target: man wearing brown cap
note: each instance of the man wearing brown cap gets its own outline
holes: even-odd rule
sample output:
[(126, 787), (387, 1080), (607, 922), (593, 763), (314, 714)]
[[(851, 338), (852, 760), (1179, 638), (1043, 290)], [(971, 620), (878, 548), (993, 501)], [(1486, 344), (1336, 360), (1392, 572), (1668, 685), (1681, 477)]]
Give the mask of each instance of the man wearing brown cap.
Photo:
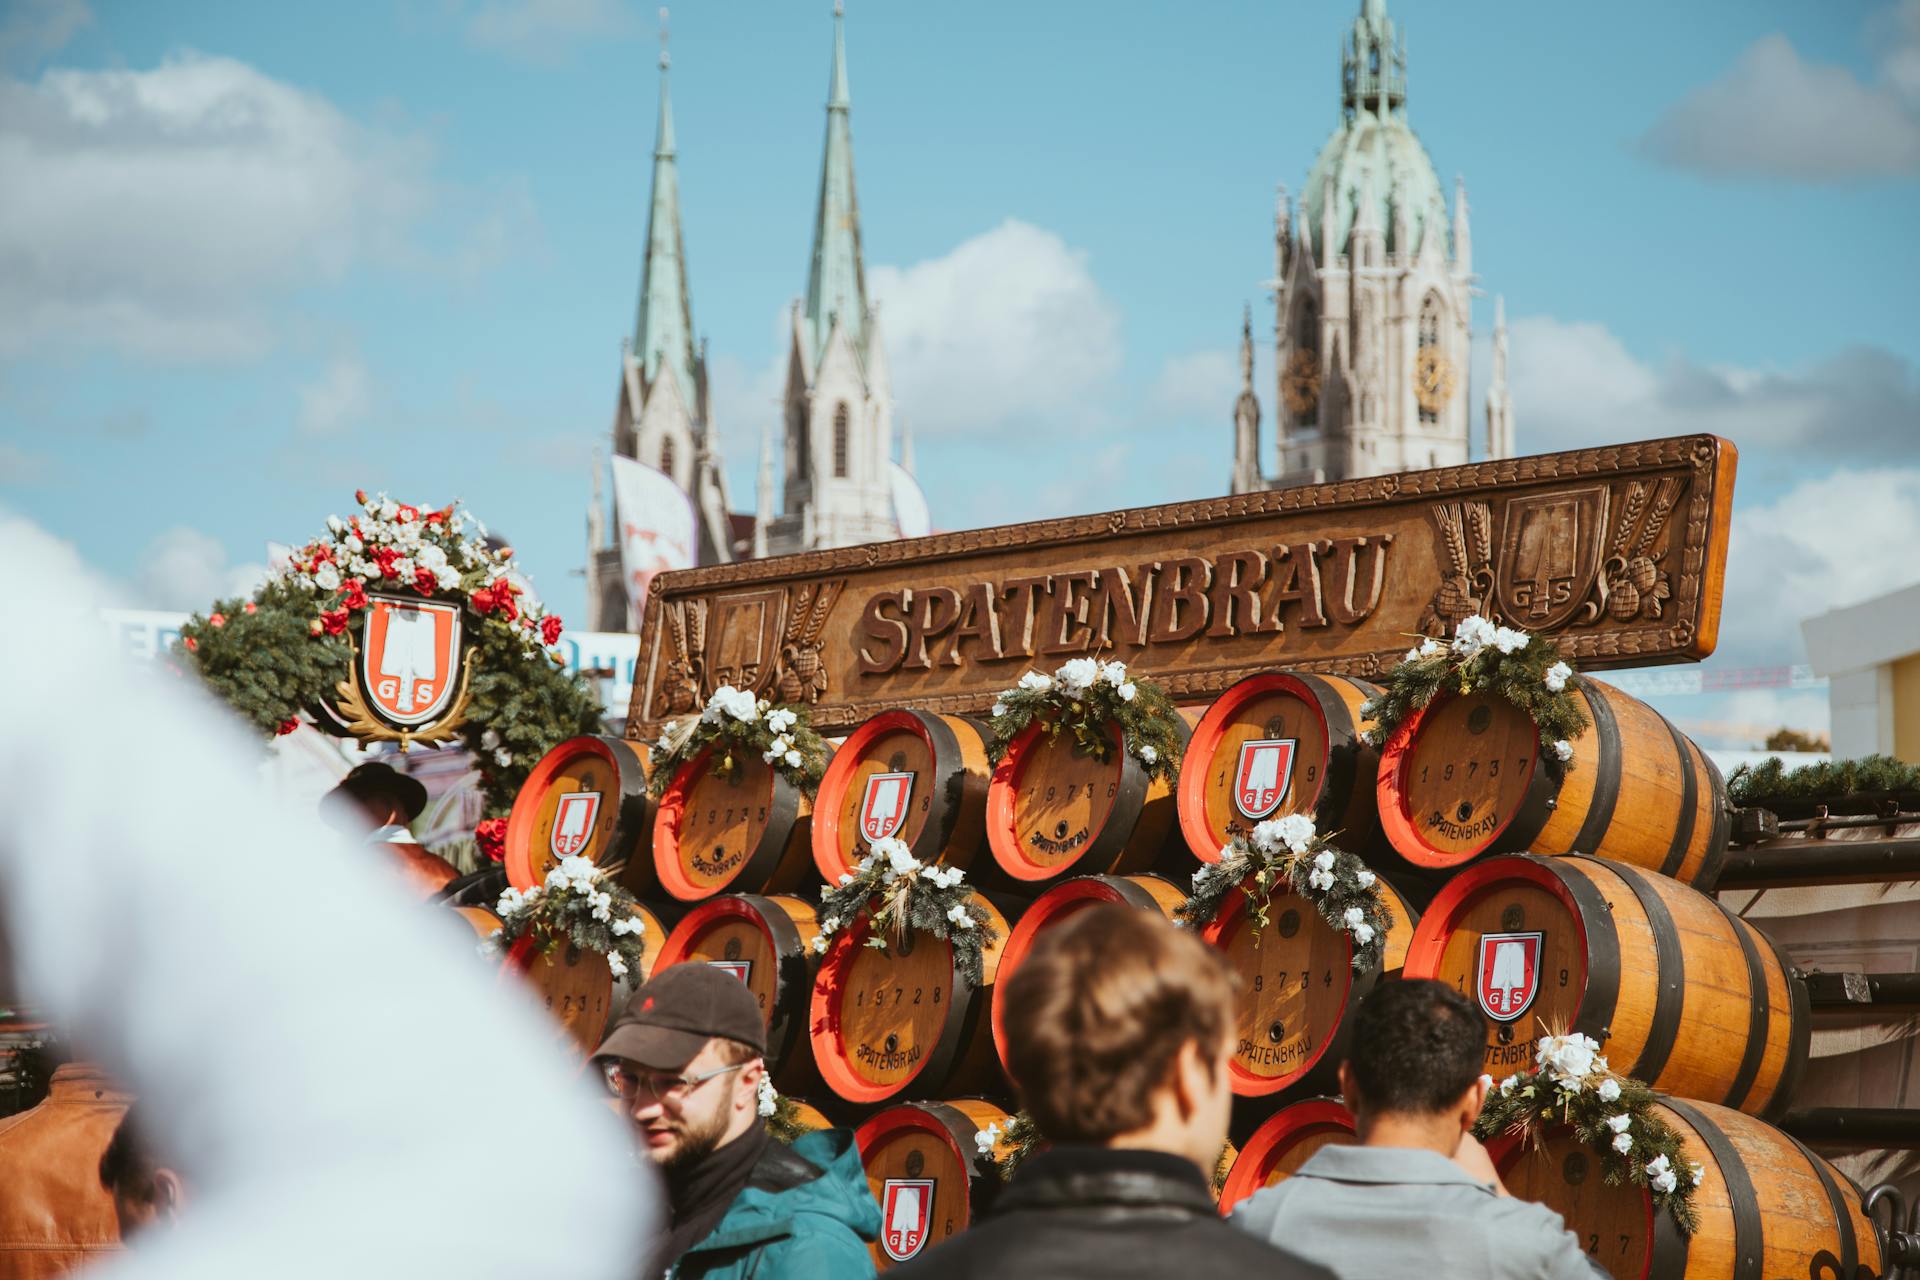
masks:
[(366, 843), (387, 850), (405, 882), (422, 898), (430, 897), (460, 874), (449, 862), (419, 846), (408, 827), (423, 812), (429, 796), (421, 782), (377, 760), (356, 766), (335, 789), (321, 798), (321, 814), (331, 825), (351, 835), (363, 835)]
[(659, 969), (634, 995), (594, 1056), (610, 1091), (622, 1102), (643, 1152), (660, 1170), (666, 1182), (671, 1220), (643, 1275), (681, 1280), (786, 1280), (872, 1276), (875, 1270), (864, 1242), (875, 1238), (881, 1221), (849, 1130), (808, 1132), (789, 1146), (769, 1138), (759, 1116), (759, 1088), (766, 1074), (764, 1019), (746, 985), (730, 973), (696, 962)]

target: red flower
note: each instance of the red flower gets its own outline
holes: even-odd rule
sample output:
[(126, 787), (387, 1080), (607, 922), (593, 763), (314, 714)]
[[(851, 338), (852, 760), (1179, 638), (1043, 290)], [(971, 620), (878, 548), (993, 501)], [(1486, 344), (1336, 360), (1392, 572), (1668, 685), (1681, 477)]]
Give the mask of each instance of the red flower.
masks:
[(411, 505), (399, 504), (396, 517), (398, 523), (412, 523), (419, 519), (419, 510)]
[(356, 610), (366, 607), (367, 599), (364, 589), (364, 581), (356, 576), (347, 580), (343, 587), (340, 602), (342, 608)]
[(198, 648), (198, 644), (195, 638), (189, 636), (184, 639), (184, 645), (189, 652), (196, 652)]
[(249, 601), (244, 604), (243, 611), (246, 614), (251, 615), (257, 612), (257, 605), (253, 602)]
[(454, 510), (454, 504), (450, 503), (447, 507), (436, 511), (428, 512), (424, 518), (427, 524), (443, 524), (449, 520)]
[(367, 500), (367, 495), (365, 489), (356, 489), (354, 496), (356, 502), (364, 506)]
[(289, 718), (278, 725), (276, 731), (277, 735), (284, 736), (297, 730), (300, 726), (297, 718)]
[(348, 611), (343, 608), (322, 612), (320, 620), (326, 633), (330, 635), (340, 635), (347, 629)]
[(498, 553), (498, 558), (503, 561), (510, 560), (514, 553), (513, 548), (509, 547), (502, 547)]
[(423, 595), (432, 595), (438, 590), (438, 583), (435, 574), (429, 569), (422, 567), (416, 569), (414, 583), (416, 590)]
[(504, 850), (508, 820), (504, 817), (484, 820), (477, 824), (475, 830), (476, 842), (480, 849), (491, 861), (500, 862), (504, 860)]
[(397, 563), (402, 557), (398, 550), (389, 546), (379, 546), (371, 549), (370, 553), (380, 569), (383, 578), (398, 578)]
[(496, 596), (493, 587), (482, 587), (472, 592), (470, 596), (470, 603), (477, 612), (483, 615), (491, 612), (496, 607)]
[(516, 620), (519, 615), (519, 609), (512, 597), (511, 593), (504, 592), (497, 594), (496, 607), (508, 623)]
[(224, 626), (226, 622), (226, 618), (222, 613), (214, 612), (208, 618), (209, 625), (215, 628), (220, 628)]
[(561, 618), (557, 615), (549, 614), (540, 620), (542, 641), (549, 646), (554, 645), (562, 634), (563, 626)]

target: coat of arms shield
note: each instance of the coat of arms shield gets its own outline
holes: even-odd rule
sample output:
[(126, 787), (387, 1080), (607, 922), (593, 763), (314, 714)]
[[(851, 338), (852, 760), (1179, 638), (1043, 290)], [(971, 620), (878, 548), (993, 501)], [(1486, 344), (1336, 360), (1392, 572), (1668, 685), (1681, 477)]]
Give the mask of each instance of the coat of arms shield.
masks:
[(566, 794), (560, 797), (556, 805), (549, 840), (550, 851), (557, 858), (565, 858), (580, 853), (591, 841), (594, 825), (601, 799), (601, 793), (581, 791)]
[(1476, 968), (1476, 994), (1479, 1005), (1487, 1016), (1498, 1022), (1512, 1022), (1530, 1007), (1539, 989), (1540, 964), (1544, 932), (1486, 933), (1479, 941)]
[(1256, 739), (1243, 743), (1238, 757), (1233, 795), (1234, 806), (1243, 817), (1256, 822), (1266, 818), (1278, 809), (1289, 793), (1293, 764), (1297, 749), (1297, 739)]
[(432, 721), (447, 707), (458, 682), (462, 630), (461, 609), (453, 604), (370, 595), (361, 647), (361, 678), (374, 714), (396, 728), (408, 729)]
[(915, 775), (911, 772), (887, 772), (870, 775), (864, 790), (859, 817), (860, 835), (870, 843), (893, 836), (904, 826)]
[(1531, 631), (1550, 631), (1567, 623), (1588, 599), (1601, 565), (1608, 492), (1604, 484), (1512, 499), (1505, 505), (1494, 586), (1503, 612), (1513, 624)]
[(889, 1258), (895, 1261), (908, 1261), (922, 1249), (929, 1233), (936, 1183), (930, 1179), (887, 1179), (884, 1184), (882, 1209), (883, 1213), (882, 1245)]

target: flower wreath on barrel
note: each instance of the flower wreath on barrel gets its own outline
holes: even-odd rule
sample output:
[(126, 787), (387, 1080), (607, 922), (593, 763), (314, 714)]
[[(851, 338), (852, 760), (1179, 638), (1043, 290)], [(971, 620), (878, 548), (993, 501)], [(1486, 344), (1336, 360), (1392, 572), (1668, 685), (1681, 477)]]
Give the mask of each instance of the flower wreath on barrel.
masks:
[(951, 945), (956, 970), (977, 988), (984, 976), (984, 949), (998, 938), (986, 911), (973, 901), (961, 868), (922, 864), (905, 843), (894, 836), (876, 840), (854, 872), (843, 874), (837, 886), (823, 886), (818, 935), (811, 946), (818, 955), (826, 953), (832, 938), (851, 928), (863, 911), (867, 915), (869, 934), (865, 946), (881, 950), (904, 940), (911, 930), (923, 930)]
[(483, 954), (501, 954), (523, 937), (532, 936), (536, 950), (545, 955), (564, 945), (604, 955), (615, 979), (642, 968), (644, 961), (644, 923), (635, 897), (588, 858), (571, 855), (549, 870), (544, 882), (523, 892), (511, 887), (502, 892), (495, 909), (503, 924), (479, 944)]
[[(975, 1133), (976, 1156), (993, 1165), (1003, 1182), (1010, 1180), (1019, 1166), (1028, 1158), (1046, 1149), (1048, 1143), (1025, 1110), (1012, 1114), (1003, 1125), (996, 1121)], [(1223, 1146), (1212, 1175), (1212, 1184), (1216, 1197), (1223, 1190), (1232, 1162), (1229, 1148)]]
[(809, 798), (815, 793), (825, 770), (828, 753), (824, 740), (811, 727), (805, 706), (779, 705), (724, 683), (708, 700), (699, 716), (666, 723), (653, 746), (649, 787), (656, 798), (664, 794), (678, 770), (711, 745), (719, 755), (714, 768), (721, 777), (736, 777), (740, 764), (739, 752), (756, 753)]
[(1109, 724), (1118, 726), (1125, 751), (1137, 760), (1149, 778), (1166, 777), (1177, 782), (1182, 747), (1177, 712), (1162, 687), (1150, 680), (1132, 678), (1120, 661), (1101, 662), (1089, 657), (1069, 660), (1050, 675), (1030, 670), (1014, 687), (999, 693), (991, 710), (989, 755), (996, 763), (1004, 757), (1014, 739), (1038, 719), (1050, 736), (1071, 732), (1076, 751), (1105, 763), (1113, 752)]
[(460, 604), (471, 670), (465, 701), (427, 734), (376, 732), (373, 736), (431, 743), (457, 735), (478, 762), (488, 818), (476, 834), (481, 847), (498, 861), (503, 845), (505, 816), (528, 773), (546, 750), (569, 737), (601, 731), (601, 708), (592, 690), (547, 650), (563, 632), (560, 616), (546, 612), (509, 570), (513, 550), (488, 546), (485, 527), (457, 502), (433, 510), (361, 492), (354, 494), (359, 511), (347, 519), (331, 515), (324, 535), (293, 551), (289, 563), (249, 597), (222, 600), (184, 624), (174, 653), (263, 735), (291, 733), (305, 719), (333, 733), (348, 723), (329, 704), (356, 697), (350, 663), (363, 640), (371, 593)]
[(1319, 836), (1311, 819), (1299, 813), (1258, 823), (1249, 836), (1233, 835), (1216, 863), (1202, 865), (1194, 874), (1192, 892), (1175, 911), (1176, 923), (1194, 930), (1214, 920), (1231, 891), (1242, 888), (1255, 941), (1269, 922), (1268, 909), (1274, 891), (1291, 891), (1309, 900), (1329, 926), (1351, 938), (1353, 968), (1364, 973), (1380, 965), (1393, 916), (1375, 874), (1361, 859), (1332, 845), (1333, 836)]
[(1383, 677), (1384, 693), (1361, 706), (1361, 714), (1375, 722), (1363, 734), (1375, 747), (1386, 744), (1414, 712), (1425, 708), (1438, 694), (1490, 693), (1518, 709), (1536, 724), (1543, 749), (1563, 766), (1573, 758), (1571, 742), (1588, 728), (1588, 718), (1572, 688), (1579, 677), (1551, 641), (1517, 629), (1499, 626), (1476, 614), (1461, 620), (1450, 643), (1426, 637)]
[(1490, 1092), (1473, 1132), (1483, 1141), (1510, 1132), (1535, 1145), (1543, 1141), (1543, 1129), (1570, 1127), (1576, 1139), (1599, 1154), (1605, 1183), (1614, 1186), (1628, 1180), (1649, 1190), (1656, 1206), (1665, 1210), (1683, 1235), (1691, 1235), (1699, 1223), (1693, 1197), (1705, 1174), (1701, 1164), (1685, 1162), (1681, 1139), (1653, 1109), (1658, 1097), (1646, 1084), (1611, 1071), (1595, 1040), (1578, 1033), (1543, 1035), (1536, 1043), (1536, 1068), (1507, 1077)]

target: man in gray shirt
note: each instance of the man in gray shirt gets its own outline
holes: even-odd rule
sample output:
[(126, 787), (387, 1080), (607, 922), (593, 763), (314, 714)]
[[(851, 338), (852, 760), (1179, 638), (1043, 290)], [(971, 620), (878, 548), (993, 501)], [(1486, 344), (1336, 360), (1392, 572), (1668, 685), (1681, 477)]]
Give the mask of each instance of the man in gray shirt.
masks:
[(1484, 1101), (1487, 1086), (1480, 1081), (1486, 1025), (1469, 999), (1436, 980), (1383, 981), (1357, 1011), (1351, 1054), (1338, 1073), (1346, 1105), (1355, 1115), (1359, 1145), (1322, 1147), (1290, 1177), (1243, 1200), (1231, 1215), (1232, 1224), (1334, 1270), (1344, 1280), (1475, 1277), (1487, 1280), (1591, 1280), (1608, 1274), (1586, 1255), (1559, 1215), (1537, 1203), (1510, 1197), (1486, 1151), (1470, 1132)]

